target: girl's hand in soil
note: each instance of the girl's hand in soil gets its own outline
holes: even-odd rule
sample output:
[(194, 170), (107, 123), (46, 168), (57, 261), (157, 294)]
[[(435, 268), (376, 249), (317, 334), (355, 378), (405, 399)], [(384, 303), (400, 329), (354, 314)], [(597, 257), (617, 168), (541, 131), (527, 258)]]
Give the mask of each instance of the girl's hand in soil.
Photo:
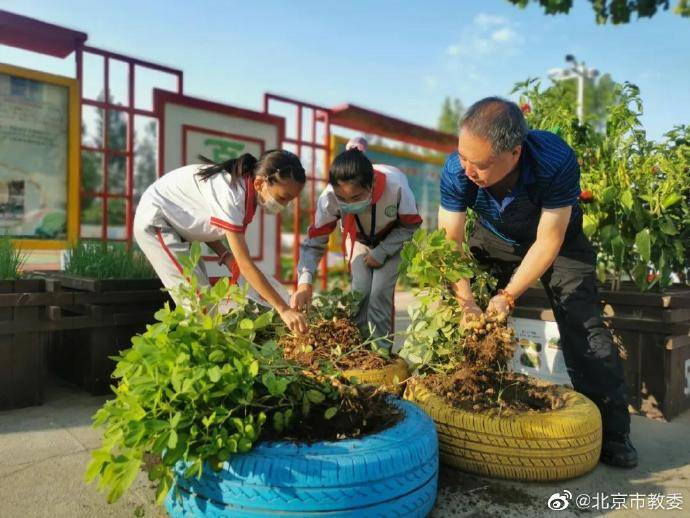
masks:
[(307, 332), (309, 327), (305, 316), (301, 312), (289, 307), (287, 307), (279, 311), (280, 317), (291, 331), (296, 333), (303, 334)]
[(311, 284), (300, 284), (295, 293), (291, 297), (290, 303), (290, 307), (297, 310), (302, 311), (306, 310), (311, 304), (313, 295), (313, 289)]
[(364, 257), (365, 264), (371, 268), (376, 269), (380, 268), (383, 265), (375, 259), (369, 254), (367, 253)]

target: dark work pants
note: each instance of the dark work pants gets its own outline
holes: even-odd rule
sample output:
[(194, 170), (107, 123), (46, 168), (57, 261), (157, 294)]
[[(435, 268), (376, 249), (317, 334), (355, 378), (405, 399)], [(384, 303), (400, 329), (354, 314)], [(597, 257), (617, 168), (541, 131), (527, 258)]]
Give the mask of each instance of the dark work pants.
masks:
[[(574, 388), (592, 400), (600, 409), (605, 434), (610, 432), (629, 433), (630, 420), (626, 399), (626, 388), (621, 361), (609, 330), (604, 326), (600, 300), (597, 293), (595, 270), (595, 252), (586, 237), (580, 232), (564, 244), (551, 268), (541, 278), (558, 325), (565, 362)], [(512, 245), (499, 238), (478, 222), (469, 241), (470, 249), (480, 263), (490, 267), (499, 280), (499, 287), (504, 287), (530, 246)]]

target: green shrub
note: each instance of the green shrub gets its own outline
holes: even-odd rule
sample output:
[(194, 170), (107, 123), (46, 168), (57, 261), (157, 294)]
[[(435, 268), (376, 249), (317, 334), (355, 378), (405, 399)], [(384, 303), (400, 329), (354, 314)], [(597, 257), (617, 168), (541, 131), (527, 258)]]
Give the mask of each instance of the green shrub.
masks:
[(123, 244), (117, 243), (108, 243), (100, 241), (81, 241), (72, 249), (68, 253), (66, 272), (75, 276), (102, 279), (125, 279), (156, 278), (155, 272), (146, 258), (141, 252), (129, 249)]
[(14, 280), (20, 278), (21, 274), (21, 269), (27, 258), (25, 252), (14, 246), (10, 238), (6, 236), (0, 236), (0, 280)]

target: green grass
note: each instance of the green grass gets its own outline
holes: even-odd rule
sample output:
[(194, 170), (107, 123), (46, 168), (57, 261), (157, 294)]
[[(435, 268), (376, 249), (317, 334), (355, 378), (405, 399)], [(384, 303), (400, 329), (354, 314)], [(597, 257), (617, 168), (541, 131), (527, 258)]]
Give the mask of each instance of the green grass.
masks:
[(145, 256), (140, 251), (127, 250), (124, 244), (116, 243), (106, 243), (99, 241), (80, 241), (68, 254), (67, 265), (65, 272), (75, 276), (102, 279), (128, 279), (155, 278), (156, 275)]
[(9, 237), (5, 236), (0, 236), (0, 280), (13, 280), (21, 278), (21, 269), (27, 258), (26, 254), (21, 250), (15, 247)]

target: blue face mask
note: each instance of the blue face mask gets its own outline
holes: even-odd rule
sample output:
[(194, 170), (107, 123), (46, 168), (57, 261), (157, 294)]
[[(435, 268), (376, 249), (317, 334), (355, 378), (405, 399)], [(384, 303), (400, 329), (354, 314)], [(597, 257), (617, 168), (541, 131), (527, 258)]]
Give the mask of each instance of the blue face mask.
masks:
[(350, 203), (339, 203), (339, 207), (342, 212), (348, 214), (358, 214), (364, 212), (371, 204), (370, 197), (362, 201)]

